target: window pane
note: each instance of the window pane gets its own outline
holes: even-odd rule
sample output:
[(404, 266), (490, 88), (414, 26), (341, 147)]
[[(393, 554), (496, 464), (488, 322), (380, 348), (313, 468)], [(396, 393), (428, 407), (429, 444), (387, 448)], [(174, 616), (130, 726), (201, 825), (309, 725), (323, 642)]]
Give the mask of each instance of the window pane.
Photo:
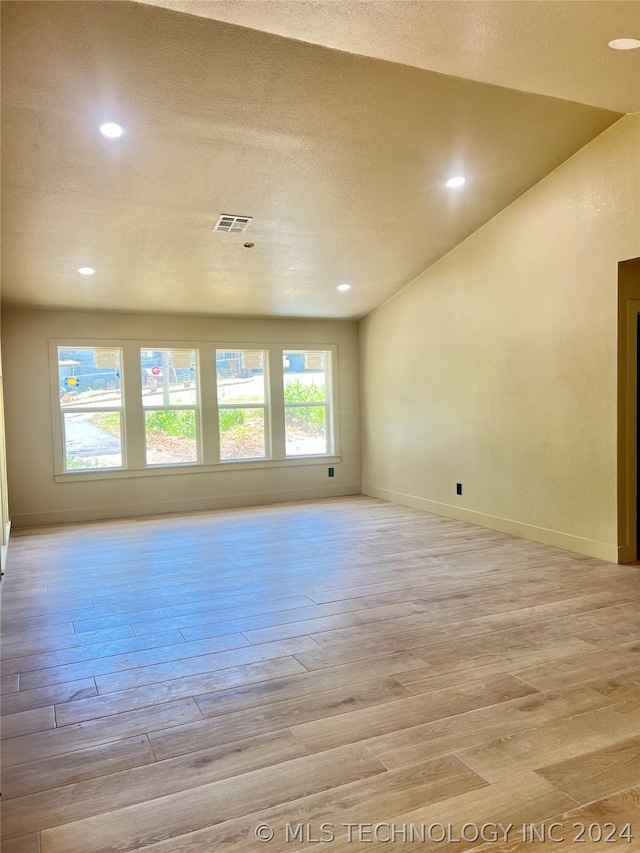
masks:
[(261, 351), (247, 350), (233, 352), (218, 350), (216, 354), (216, 365), (218, 402), (222, 404), (243, 403), (265, 403), (264, 367), (265, 361), (265, 353)]
[(265, 437), (264, 410), (256, 408), (225, 408), (219, 410), (220, 442), (220, 460), (236, 460), (241, 459), (264, 458), (266, 454), (265, 447)]
[(146, 428), (146, 460), (148, 465), (179, 464), (197, 462), (196, 423), (195, 410), (158, 410), (145, 412)]
[(142, 398), (143, 406), (148, 407), (190, 405), (197, 405), (196, 351), (191, 349), (153, 350), (141, 349), (141, 360)]
[(58, 381), (61, 408), (66, 409), (76, 407), (120, 407), (122, 403), (121, 392), (121, 360), (119, 348), (68, 348), (58, 347)]
[(293, 403), (326, 402), (326, 352), (311, 351), (303, 352), (288, 351), (283, 354), (284, 382), (284, 394), (286, 403)]
[(87, 469), (122, 467), (121, 422), (120, 411), (113, 412), (79, 413), (65, 412), (63, 416), (64, 424), (65, 458), (65, 469), (69, 471)]
[(294, 407), (285, 407), (286, 456), (321, 454), (327, 454), (326, 417), (325, 407), (316, 406)]

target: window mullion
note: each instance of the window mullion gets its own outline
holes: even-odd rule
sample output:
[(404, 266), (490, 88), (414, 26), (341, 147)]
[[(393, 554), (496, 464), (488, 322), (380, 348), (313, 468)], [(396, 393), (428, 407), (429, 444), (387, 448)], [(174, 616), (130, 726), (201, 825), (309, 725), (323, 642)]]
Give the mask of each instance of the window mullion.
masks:
[(123, 354), (123, 430), (126, 467), (133, 468), (144, 468), (146, 460), (145, 451), (145, 418), (142, 403), (142, 390), (139, 347), (133, 344), (124, 344), (122, 348)]
[(313, 402), (303, 402), (285, 403), (285, 408), (302, 408), (307, 407), (312, 408), (327, 407), (327, 401), (315, 401)]
[(259, 409), (266, 410), (268, 406), (264, 403), (230, 403), (220, 404), (219, 402), (218, 407), (221, 410), (229, 409), (227, 410), (240, 409)]
[(199, 360), (200, 404), (200, 435), (202, 459), (203, 464), (217, 464), (220, 460), (220, 448), (218, 418), (217, 387), (216, 358), (216, 344), (202, 344), (200, 346)]
[(182, 405), (160, 406), (145, 406), (144, 408), (145, 412), (160, 411), (197, 411), (198, 407), (193, 405), (187, 404)]
[(270, 414), (270, 428), (271, 458), (275, 460), (286, 460), (285, 427), (284, 387), (283, 370), (283, 346), (269, 346), (268, 351), (268, 402)]

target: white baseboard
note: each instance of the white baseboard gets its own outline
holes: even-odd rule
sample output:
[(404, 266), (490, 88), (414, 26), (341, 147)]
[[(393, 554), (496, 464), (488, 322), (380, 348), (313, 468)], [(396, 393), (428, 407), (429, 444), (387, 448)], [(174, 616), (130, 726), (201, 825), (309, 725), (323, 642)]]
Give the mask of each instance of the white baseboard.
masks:
[(503, 518), (491, 516), (475, 511), (422, 498), (368, 485), (363, 485), (363, 494), (443, 516), (452, 518), (522, 538), (613, 563), (618, 563), (620, 555), (617, 545), (600, 542)]
[(123, 505), (74, 509), (13, 515), (12, 519), (14, 527), (29, 527), (46, 525), (160, 514), (166, 513), (210, 510), (262, 505), (281, 502), (327, 498), (362, 494), (360, 483), (317, 489), (305, 489), (276, 492), (237, 494), (228, 496), (214, 496), (200, 499)]

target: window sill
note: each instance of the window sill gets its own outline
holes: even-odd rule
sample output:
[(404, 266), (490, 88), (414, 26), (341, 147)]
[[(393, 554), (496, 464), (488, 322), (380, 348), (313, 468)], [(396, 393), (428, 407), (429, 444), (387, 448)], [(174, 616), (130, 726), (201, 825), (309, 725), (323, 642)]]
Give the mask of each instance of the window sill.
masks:
[(104, 480), (124, 478), (136, 478), (154, 476), (178, 475), (222, 472), (271, 468), (278, 468), (301, 467), (339, 463), (342, 457), (334, 455), (323, 455), (321, 456), (302, 456), (282, 460), (230, 461), (213, 464), (204, 464), (198, 463), (179, 465), (154, 466), (137, 469), (109, 469), (79, 470), (54, 474), (54, 482), (59, 483), (65, 483), (92, 480)]

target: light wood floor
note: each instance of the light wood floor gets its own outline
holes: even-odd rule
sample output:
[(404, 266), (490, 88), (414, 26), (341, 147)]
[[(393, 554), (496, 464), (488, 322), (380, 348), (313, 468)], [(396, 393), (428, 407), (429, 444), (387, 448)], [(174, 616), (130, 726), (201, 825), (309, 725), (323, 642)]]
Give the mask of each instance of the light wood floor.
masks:
[[(5, 853), (94, 853), (139, 850), (162, 853), (317, 850), (308, 838), (336, 836), (327, 851), (370, 850), (371, 829), (345, 828), (344, 824), (377, 824), (380, 845), (395, 827), (395, 845), (431, 850), (460, 850), (468, 846), (455, 840), (464, 824), (513, 823), (506, 844), (484, 843), (482, 850), (526, 850), (521, 825), (556, 820), (563, 823), (565, 843), (546, 846), (575, 850), (573, 824), (633, 823), (634, 841), (613, 837), (622, 851), (640, 850), (640, 646), (637, 604), (638, 568), (616, 566), (369, 498), (348, 498), (243, 510), (179, 515), (14, 531), (3, 598), (3, 828)], [(401, 833), (410, 825), (431, 827), (431, 843)], [(275, 838), (262, 844), (254, 836), (257, 825), (271, 825)], [(451, 824), (450, 840), (438, 841), (438, 825)], [(286, 825), (310, 824), (287, 841)]]

